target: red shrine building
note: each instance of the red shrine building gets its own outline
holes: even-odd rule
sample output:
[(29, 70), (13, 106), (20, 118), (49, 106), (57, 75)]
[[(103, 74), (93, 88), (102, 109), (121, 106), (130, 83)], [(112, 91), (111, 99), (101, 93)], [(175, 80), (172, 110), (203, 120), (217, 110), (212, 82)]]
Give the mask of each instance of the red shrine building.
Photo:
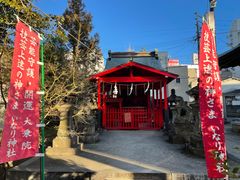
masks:
[(161, 129), (163, 126), (164, 118), (167, 118), (168, 111), (167, 88), (168, 83), (177, 77), (177, 75), (162, 70), (157, 51), (151, 52), (113, 52), (109, 51), (109, 57), (106, 62), (105, 70), (92, 76), (91, 79), (97, 81), (98, 91), (98, 108), (101, 112), (102, 120), (102, 127), (106, 129), (125, 129), (148, 130)]

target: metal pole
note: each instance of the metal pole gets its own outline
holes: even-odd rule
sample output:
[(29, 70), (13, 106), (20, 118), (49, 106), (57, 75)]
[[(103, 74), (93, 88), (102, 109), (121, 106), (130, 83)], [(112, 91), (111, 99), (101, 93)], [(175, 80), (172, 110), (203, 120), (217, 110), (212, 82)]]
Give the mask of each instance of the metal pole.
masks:
[[(40, 159), (41, 169), (40, 167), (41, 176), (41, 180), (44, 180), (45, 178), (45, 171), (44, 173), (45, 167), (45, 146), (44, 142), (45, 138), (45, 132), (44, 128), (46, 127), (42, 126), (41, 127), (41, 152), (43, 155)], [(40, 62), (42, 63), (41, 68), (41, 91), (44, 92), (44, 83), (45, 83), (44, 76), (45, 73), (44, 68), (44, 58), (43, 56), (44, 52), (43, 43), (41, 40), (40, 51)], [(41, 96), (41, 124), (43, 125), (44, 123), (44, 115), (45, 117), (44, 110), (44, 104), (45, 106), (44, 97), (44, 93)]]

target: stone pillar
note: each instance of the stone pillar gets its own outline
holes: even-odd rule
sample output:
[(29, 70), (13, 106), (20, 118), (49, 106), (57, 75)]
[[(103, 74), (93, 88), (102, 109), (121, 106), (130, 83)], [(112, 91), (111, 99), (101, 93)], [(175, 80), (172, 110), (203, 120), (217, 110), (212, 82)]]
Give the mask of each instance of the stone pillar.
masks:
[(60, 109), (59, 107), (60, 117), (60, 122), (58, 130), (57, 136), (53, 141), (53, 147), (71, 147), (71, 140), (69, 136), (68, 119), (68, 113), (71, 106), (72, 105), (66, 104), (62, 105), (61, 105)]
[(75, 154), (75, 148), (74, 150), (71, 146), (71, 139), (69, 135), (68, 116), (71, 105), (69, 104), (63, 104), (58, 109), (60, 113), (60, 122), (58, 130), (57, 136), (53, 141), (52, 145), (54, 145), (50, 148), (47, 148), (46, 153), (48, 155), (64, 155)]

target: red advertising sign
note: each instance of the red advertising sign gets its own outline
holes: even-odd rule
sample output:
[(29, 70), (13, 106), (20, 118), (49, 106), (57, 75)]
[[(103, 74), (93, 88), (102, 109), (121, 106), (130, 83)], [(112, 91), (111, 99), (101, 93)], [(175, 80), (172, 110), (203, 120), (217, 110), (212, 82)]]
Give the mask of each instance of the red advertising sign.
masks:
[(222, 97), (221, 80), (219, 72), (218, 60), (217, 56), (216, 51), (215, 41), (211, 31), (206, 23), (203, 23), (200, 44), (200, 52), (199, 71), (200, 75), (199, 92), (200, 114), (203, 140), (207, 169), (209, 178), (221, 178), (225, 177), (224, 172), (223, 164), (226, 159), (226, 150), (224, 132), (223, 108), (222, 101)]
[(36, 126), (39, 122), (39, 97), (36, 93), (39, 89), (39, 66), (37, 63), (39, 59), (39, 50), (40, 40), (38, 34), (34, 32), (27, 26), (23, 22), (18, 22), (16, 28), (16, 33), (14, 45), (14, 51), (13, 55), (11, 75), (10, 86), (8, 93), (8, 104), (7, 109), (5, 113), (4, 125), (2, 139), (0, 149), (0, 163), (21, 159), (33, 156), (38, 152), (39, 146), (38, 148), (39, 143), (38, 142), (39, 134), (37, 126)]
[(179, 60), (177, 59), (169, 59), (168, 62), (168, 66), (179, 66)]

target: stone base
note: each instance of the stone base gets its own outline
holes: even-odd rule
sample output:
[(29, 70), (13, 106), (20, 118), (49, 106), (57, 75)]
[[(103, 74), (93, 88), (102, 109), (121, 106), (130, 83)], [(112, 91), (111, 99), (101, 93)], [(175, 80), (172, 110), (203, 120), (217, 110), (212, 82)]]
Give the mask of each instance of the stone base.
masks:
[(94, 133), (96, 134), (86, 135), (80, 135), (79, 138), (79, 142), (82, 143), (90, 144), (95, 143), (99, 141), (99, 133)]
[(65, 148), (69, 147), (67, 148), (71, 147), (71, 139), (68, 137), (57, 137), (53, 140), (52, 145), (53, 147), (60, 148), (67, 147)]
[(72, 142), (73, 140), (69, 137), (57, 137), (53, 140), (52, 145), (52, 147), (48, 147), (46, 150), (46, 154), (49, 155), (57, 155), (61, 156), (70, 155), (75, 155), (78, 148), (77, 147), (75, 142), (74, 144), (74, 148), (73, 146), (73, 142)]
[(190, 153), (199, 157), (203, 157), (204, 158), (205, 157), (204, 150), (201, 148), (192, 147), (191, 144), (189, 147), (188, 145), (188, 150), (186, 150)]
[(48, 147), (46, 150), (46, 155), (50, 156), (55, 155), (62, 156), (71, 155), (75, 155), (77, 151), (77, 149), (73, 148), (60, 148)]
[(202, 140), (202, 136), (198, 134), (199, 135), (193, 135), (190, 137), (190, 141), (188, 146), (186, 148), (187, 152), (188, 152), (199, 157), (205, 157), (204, 149)]
[(169, 135), (169, 142), (173, 144), (184, 144), (185, 143), (185, 139), (181, 136), (177, 135)]
[(232, 123), (232, 132), (240, 133), (240, 123)]

